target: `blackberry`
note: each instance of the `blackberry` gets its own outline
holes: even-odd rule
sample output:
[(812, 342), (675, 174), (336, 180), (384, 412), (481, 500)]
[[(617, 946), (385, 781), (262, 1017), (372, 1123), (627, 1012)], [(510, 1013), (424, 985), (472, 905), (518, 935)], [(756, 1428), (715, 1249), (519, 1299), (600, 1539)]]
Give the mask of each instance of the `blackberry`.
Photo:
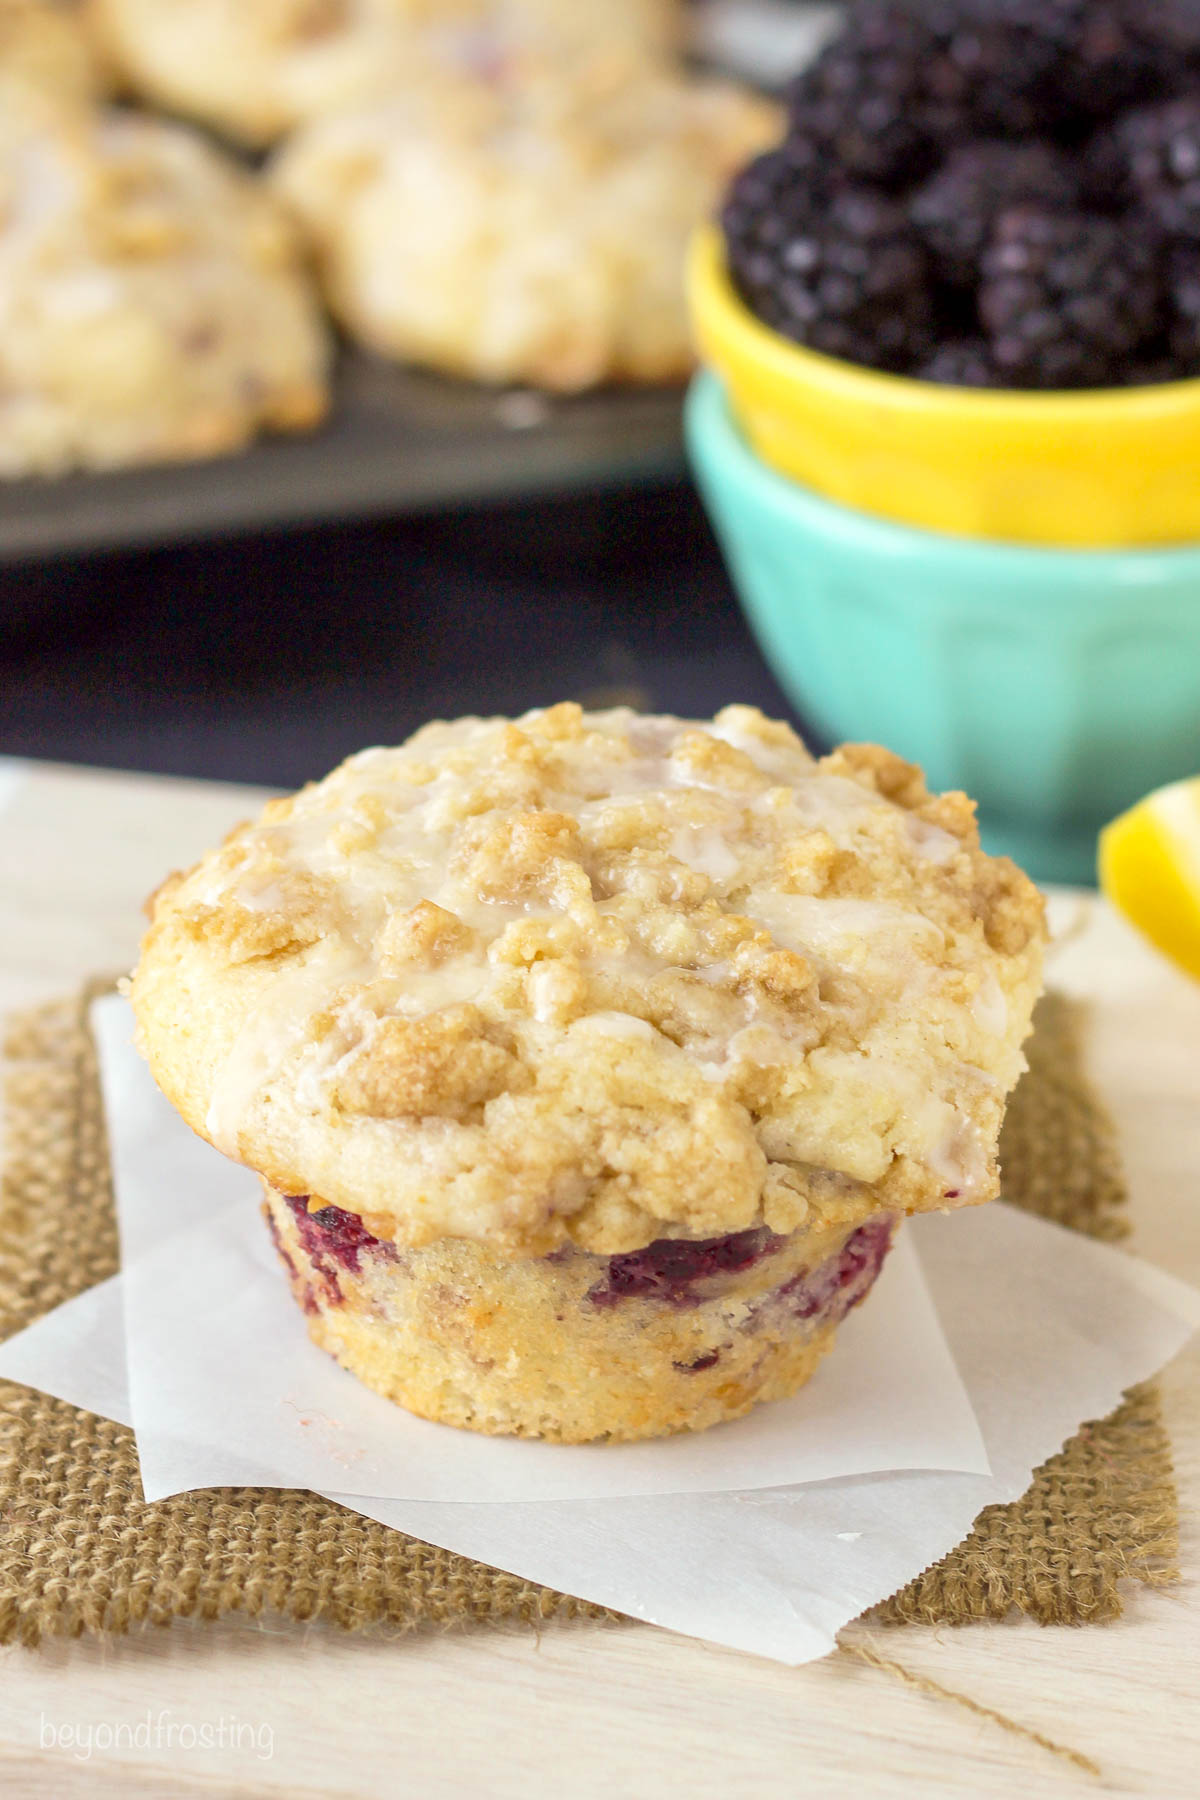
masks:
[(1003, 386), (986, 339), (979, 337), (945, 340), (928, 361), (914, 371), (918, 378), (944, 385), (980, 388)]
[(910, 216), (933, 258), (938, 275), (956, 286), (972, 285), (977, 278), (979, 258), (997, 215), (1011, 204), (1033, 201), (1069, 208), (1078, 201), (1078, 181), (1070, 160), (1053, 146), (1036, 141), (1020, 144), (981, 139), (956, 151), (910, 199)]
[(1185, 244), (1173, 247), (1168, 260), (1166, 279), (1169, 314), (1169, 342), (1177, 379), (1200, 372), (1200, 245)]
[[(793, 130), (822, 146), (849, 175), (899, 187), (921, 177), (946, 147), (983, 133), (1025, 138), (1051, 127), (1068, 135), (1085, 136), (1088, 122), (1163, 92), (1164, 45), (1148, 39), (1143, 0), (909, 0), (862, 0), (850, 10), (843, 30), (789, 88), (788, 104)], [(1163, 13), (1158, 36), (1169, 36), (1167, 12), (1186, 12), (1185, 0), (1158, 0)]]
[(1095, 140), (1088, 150), (1089, 177), (1093, 191), (1115, 201), (1141, 208), (1170, 236), (1200, 241), (1200, 95), (1192, 95), (1131, 111)]
[(360, 1256), (365, 1252), (377, 1252), (385, 1258), (395, 1258), (394, 1245), (379, 1240), (369, 1233), (359, 1217), (332, 1205), (326, 1206), (313, 1213), (308, 1210), (309, 1195), (284, 1196), (296, 1223), (299, 1235), (306, 1251), (319, 1268), (323, 1267), (320, 1258), (326, 1254), (352, 1272), (358, 1272)]
[(1119, 374), (1120, 385), (1128, 387), (1138, 387), (1161, 384), (1185, 379), (1197, 372), (1195, 357), (1191, 366), (1181, 362), (1170, 347), (1163, 345), (1156, 353), (1142, 354), (1136, 359), (1122, 364)]
[(1105, 386), (1119, 379), (1121, 362), (1153, 336), (1161, 322), (1162, 296), (1155, 248), (1135, 223), (1027, 205), (1008, 209), (1000, 215), (981, 261), (982, 280), (978, 296), (979, 312), (998, 371), (1006, 385), (1052, 388)]
[(851, 175), (893, 186), (906, 185), (929, 169), (941, 149), (986, 130), (1021, 136), (1036, 131), (1069, 49), (1080, 34), (1053, 29), (1061, 12), (1078, 24), (1092, 0), (862, 0), (848, 12), (843, 30), (794, 81), (787, 95), (792, 130), (817, 142)]
[(933, 300), (927, 257), (901, 205), (883, 192), (861, 185), (836, 189), (826, 201), (787, 187), (775, 152), (761, 159), (736, 183), (724, 216), (730, 271), (749, 308), (775, 330), (827, 354), (881, 369), (901, 370), (925, 359), (933, 347)]
[[(1087, 135), (1087, 123), (1162, 92), (1162, 47), (1145, 39), (1140, 0), (908, 0), (862, 0), (850, 10), (843, 30), (787, 90), (791, 130), (823, 149), (849, 175), (897, 188), (920, 179), (949, 145), (987, 133), (1008, 137), (1030, 137), (1051, 127), (1068, 135)], [(1184, 7), (1184, 0), (1158, 0), (1162, 7)]]
[(1142, 47), (1158, 56), (1160, 68), (1177, 78), (1180, 62), (1200, 58), (1200, 0), (1125, 0), (1124, 10), (1129, 29)]
[(787, 100), (791, 132), (822, 147), (851, 176), (876, 181), (903, 181), (928, 164), (933, 152), (925, 75), (940, 46), (936, 31), (922, 8), (887, 0), (869, 0), (852, 8), (842, 30), (788, 89)]
[(1063, 110), (1056, 80), (1067, 57), (1070, 40), (1078, 34), (1076, 17), (1088, 0), (961, 0), (961, 4), (947, 6), (939, 60), (929, 69), (927, 81), (945, 102), (953, 96), (956, 107), (977, 132), (1022, 136), (1042, 132), (1049, 114), (1056, 116)]
[(1145, 0), (958, 0), (948, 54), (966, 79), (966, 110), (978, 126), (1016, 137), (1050, 130), (1068, 138), (1083, 135), (1088, 122), (1164, 92), (1164, 50), (1148, 41), (1142, 25)]
[[(1156, 34), (1153, 25), (1154, 0), (1051, 0), (1045, 14), (1059, 41), (1060, 57), (1054, 76), (1054, 92), (1044, 96), (1047, 107), (1057, 114), (1058, 125), (1067, 135), (1080, 136), (1079, 126), (1110, 117), (1123, 108), (1167, 94), (1179, 74), (1179, 59)], [(1191, 4), (1189, 0), (1162, 0), (1163, 18), (1170, 7)]]
[(678, 1309), (698, 1305), (705, 1296), (696, 1292), (694, 1283), (745, 1270), (781, 1248), (785, 1240), (764, 1228), (754, 1228), (734, 1234), (702, 1240), (658, 1239), (643, 1249), (610, 1257), (603, 1278), (589, 1289), (586, 1297), (597, 1307), (610, 1308), (629, 1298), (654, 1299)]
[(740, 171), (729, 187), (720, 218), (731, 274), (747, 302), (758, 311), (758, 297), (768, 294), (778, 277), (778, 256), (783, 245), (808, 223), (815, 209), (827, 203), (832, 190), (813, 163), (810, 143), (790, 139), (783, 145), (759, 155)]

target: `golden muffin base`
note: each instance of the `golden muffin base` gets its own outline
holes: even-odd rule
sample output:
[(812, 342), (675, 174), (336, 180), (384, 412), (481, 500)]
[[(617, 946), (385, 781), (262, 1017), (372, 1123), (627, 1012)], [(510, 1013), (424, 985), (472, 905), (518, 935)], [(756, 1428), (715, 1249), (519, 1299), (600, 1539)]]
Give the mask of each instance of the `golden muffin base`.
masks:
[(612, 1259), (570, 1249), (544, 1258), (501, 1258), (476, 1243), (447, 1239), (419, 1250), (405, 1250), (370, 1237), (355, 1217), (331, 1208), (311, 1214), (306, 1200), (286, 1198), (264, 1185), (266, 1218), (313, 1340), (373, 1390), (423, 1418), (487, 1434), (538, 1437), (556, 1442), (629, 1441), (706, 1428), (793, 1393), (807, 1381), (832, 1346), (841, 1317), (869, 1291), (889, 1246), (893, 1223), (878, 1217), (854, 1231), (798, 1232), (784, 1239), (759, 1230), (719, 1241), (737, 1266), (673, 1282), (668, 1273), (652, 1291), (638, 1291), (631, 1265), (643, 1270), (645, 1253)]

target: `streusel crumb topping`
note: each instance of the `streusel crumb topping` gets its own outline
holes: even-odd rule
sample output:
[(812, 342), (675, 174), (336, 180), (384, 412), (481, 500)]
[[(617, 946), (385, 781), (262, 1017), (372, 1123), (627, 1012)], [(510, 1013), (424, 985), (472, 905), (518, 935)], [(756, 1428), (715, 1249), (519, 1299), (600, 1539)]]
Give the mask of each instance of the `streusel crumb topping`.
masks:
[(370, 749), (233, 834), (223, 847), (160, 891), (133, 990), (143, 1044), (162, 1085), (199, 1130), (288, 1190), (354, 1210), (377, 1236), (417, 1245), (444, 1236), (481, 1238), (520, 1253), (546, 1253), (566, 1240), (607, 1255), (668, 1235), (703, 1237), (763, 1225), (780, 1234), (869, 1215), (981, 1201), (996, 1192), (995, 1141), (1039, 984), (1043, 922), (1040, 896), (1015, 865), (980, 852), (972, 804), (961, 794), (930, 795), (919, 770), (878, 747), (848, 745), (816, 762), (790, 728), (742, 705), (725, 708), (710, 725), (562, 704), (518, 719), (431, 724), (398, 749)]

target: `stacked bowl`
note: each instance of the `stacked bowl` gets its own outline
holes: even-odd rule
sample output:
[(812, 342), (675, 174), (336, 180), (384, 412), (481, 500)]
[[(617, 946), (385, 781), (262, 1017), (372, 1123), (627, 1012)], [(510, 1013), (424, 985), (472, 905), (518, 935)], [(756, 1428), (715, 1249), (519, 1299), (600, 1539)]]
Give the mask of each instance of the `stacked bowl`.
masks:
[(688, 395), (686, 427), (691, 462), (753, 632), (798, 710), (830, 739), (877, 739), (922, 765), (932, 786), (964, 788), (977, 798), (987, 847), (1012, 854), (1042, 880), (1092, 881), (1097, 829), (1146, 790), (1200, 768), (1200, 378), (1113, 389), (1052, 392), (954, 387), (859, 366), (796, 343), (756, 319), (730, 281), (721, 232), (708, 226), (692, 244), (687, 287), (702, 370)]

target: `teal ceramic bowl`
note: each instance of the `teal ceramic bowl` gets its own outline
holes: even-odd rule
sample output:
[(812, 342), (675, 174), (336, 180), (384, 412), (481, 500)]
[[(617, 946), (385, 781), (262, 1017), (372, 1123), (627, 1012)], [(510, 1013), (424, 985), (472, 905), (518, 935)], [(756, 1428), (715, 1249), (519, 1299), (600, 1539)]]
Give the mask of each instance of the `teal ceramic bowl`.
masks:
[(1149, 789), (1200, 770), (1200, 547), (1098, 552), (1033, 548), (932, 534), (845, 509), (773, 471), (750, 451), (732, 420), (716, 376), (698, 375), (687, 398), (686, 426), (690, 460), (751, 627), (772, 669), (799, 710), (832, 740), (877, 740), (923, 766), (932, 787), (962, 787), (978, 801), (985, 844), (1013, 855), (1042, 880), (1091, 882), (1098, 827)]

